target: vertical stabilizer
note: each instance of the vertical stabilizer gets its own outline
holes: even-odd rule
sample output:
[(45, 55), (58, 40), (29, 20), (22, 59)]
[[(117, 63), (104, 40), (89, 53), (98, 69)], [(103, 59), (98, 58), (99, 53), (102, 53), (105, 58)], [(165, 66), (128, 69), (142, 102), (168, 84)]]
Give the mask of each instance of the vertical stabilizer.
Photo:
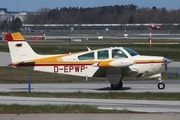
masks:
[(17, 62), (21, 62), (23, 61), (36, 59), (40, 56), (33, 51), (33, 50), (24, 38), (19, 32), (15, 33), (7, 34), (5, 35), (7, 42), (8, 40), (8, 44), (10, 52), (12, 63)]

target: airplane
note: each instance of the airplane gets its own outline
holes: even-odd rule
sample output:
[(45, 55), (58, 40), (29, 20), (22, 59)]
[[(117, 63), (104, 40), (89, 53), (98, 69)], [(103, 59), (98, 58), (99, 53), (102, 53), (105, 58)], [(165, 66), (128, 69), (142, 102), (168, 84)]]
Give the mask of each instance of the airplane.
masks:
[(149, 78), (156, 78), (159, 80), (158, 87), (160, 89), (164, 89), (165, 85), (161, 77), (161, 73), (164, 68), (168, 64), (172, 62), (172, 60), (168, 58), (159, 56), (148, 56), (140, 55), (135, 51), (127, 47), (115, 47), (105, 48), (93, 50), (87, 47), (88, 49), (87, 51), (71, 53), (66, 54), (46, 55), (42, 55), (35, 53), (31, 47), (21, 34), (21, 33), (17, 32), (15, 33), (11, 33), (5, 35), (8, 45), (12, 62), (9, 67), (19, 68), (23, 68), (36, 71), (40, 71), (45, 72), (62, 74), (78, 76), (91, 77), (105, 77), (110, 82), (112, 90), (118, 90), (122, 88), (123, 84), (122, 80), (126, 77)]

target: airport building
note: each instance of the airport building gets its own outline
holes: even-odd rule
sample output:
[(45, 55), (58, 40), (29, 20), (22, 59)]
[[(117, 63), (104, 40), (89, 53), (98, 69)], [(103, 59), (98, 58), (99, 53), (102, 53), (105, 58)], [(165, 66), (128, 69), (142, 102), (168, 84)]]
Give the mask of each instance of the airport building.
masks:
[(2, 21), (6, 20), (11, 21), (16, 18), (17, 18), (17, 17), (21, 19), (22, 22), (24, 22), (26, 17), (26, 15), (31, 14), (37, 14), (37, 12), (23, 11), (8, 11), (7, 8), (0, 8), (0, 20)]
[(0, 20), (3, 21), (8, 19), (7, 9), (5, 8), (0, 8)]

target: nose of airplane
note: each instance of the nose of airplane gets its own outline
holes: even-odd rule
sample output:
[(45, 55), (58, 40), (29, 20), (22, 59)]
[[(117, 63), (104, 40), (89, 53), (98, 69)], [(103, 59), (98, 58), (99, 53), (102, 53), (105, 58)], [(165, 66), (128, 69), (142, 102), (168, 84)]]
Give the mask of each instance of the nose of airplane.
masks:
[(164, 58), (164, 62), (165, 64), (169, 64), (170, 63), (174, 61), (168, 58)]

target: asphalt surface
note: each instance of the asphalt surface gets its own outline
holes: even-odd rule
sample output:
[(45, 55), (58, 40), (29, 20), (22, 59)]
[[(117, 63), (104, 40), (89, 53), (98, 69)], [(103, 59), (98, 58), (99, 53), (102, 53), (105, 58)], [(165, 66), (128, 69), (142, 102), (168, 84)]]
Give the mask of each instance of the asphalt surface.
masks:
[(0, 104), (11, 104), (30, 105), (56, 105), (54, 106), (61, 105), (86, 105), (95, 106), (99, 109), (107, 109), (111, 110), (115, 109), (120, 110), (128, 110), (140, 112), (160, 113), (180, 113), (180, 101), (175, 101), (149, 100), (129, 100), (111, 99), (99, 99), (73, 98), (52, 98), (34, 97), (24, 97), (6, 96), (0, 96)]
[(1, 67), (5, 67), (9, 65), (11, 62), (11, 60), (10, 53), (4, 52), (0, 52), (0, 65)]
[(179, 120), (180, 118), (180, 114), (0, 114), (0, 120)]
[[(109, 82), (91, 82), (73, 83), (54, 83), (36, 84), (31, 84), (31, 92), (41, 92), (60, 93), (66, 93), (83, 92), (90, 93), (90, 92), (94, 93), (98, 93), (117, 92), (129, 92), (133, 93), (154, 92), (162, 92), (175, 93), (180, 92), (180, 80), (164, 80), (164, 82), (166, 86), (164, 90), (159, 90), (157, 86), (157, 84), (160, 82), (156, 80), (151, 80), (153, 81), (123, 81), (123, 88), (120, 90), (112, 90)], [(22, 92), (20, 91), (28, 92), (28, 84), (0, 84), (0, 92)]]

